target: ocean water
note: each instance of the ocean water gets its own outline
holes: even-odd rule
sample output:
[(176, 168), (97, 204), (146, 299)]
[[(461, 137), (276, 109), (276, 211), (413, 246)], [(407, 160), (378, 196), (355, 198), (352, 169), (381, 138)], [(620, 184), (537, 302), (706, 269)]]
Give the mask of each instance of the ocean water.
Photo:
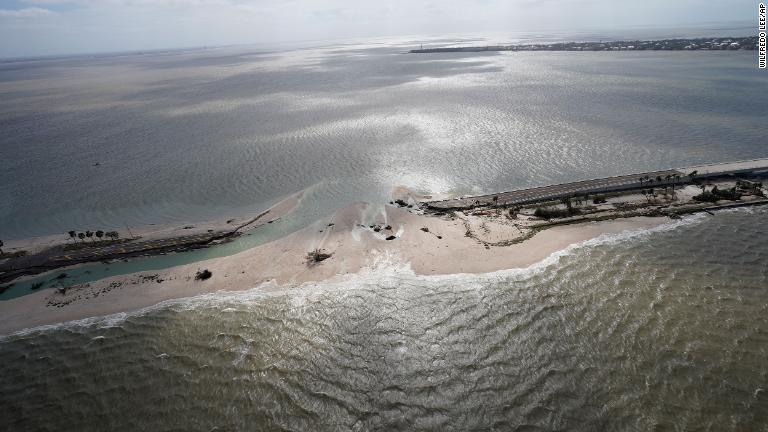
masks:
[[(603, 238), (559, 253), (530, 269), (479, 275), (417, 277), (405, 268), (381, 267), (336, 284), (315, 284), (274, 295), (257, 290), (174, 301), (141, 311), (0, 336), (0, 431), (167, 430), (351, 430), (768, 430), (768, 209), (751, 209), (696, 216), (647, 232)], [(290, 193), (310, 188), (295, 214), (224, 247), (87, 269), (94, 276), (156, 268), (228, 254), (281, 236), (354, 201), (386, 201), (392, 188), (402, 184), (424, 192), (452, 194), (476, 193), (694, 164), (768, 156), (764, 127), (768, 76), (757, 69), (753, 52), (491, 53), (408, 55), (416, 40), (275, 50), (238, 48), (178, 52), (0, 61), (0, 239), (10, 239), (80, 230), (194, 221), (258, 211)]]
[(358, 201), (386, 201), (393, 186), (403, 185), (433, 193), (477, 193), (694, 164), (768, 156), (763, 126), (768, 110), (761, 96), (768, 93), (768, 77), (756, 68), (756, 52), (495, 53), (405, 54), (417, 41), (271, 51), (241, 48), (147, 54), (1, 61), (0, 71), (0, 239), (15, 239), (78, 230), (117, 229), (124, 233), (127, 226), (207, 220), (258, 211), (290, 193), (312, 186), (315, 192), (306, 220), (314, 220), (341, 206)]
[(652, 231), (602, 238), (564, 251), (529, 269), (478, 275), (418, 277), (401, 268), (381, 268), (336, 284), (311, 285), (287, 293), (267, 294), (257, 291), (228, 295), (214, 295), (168, 303), (145, 311), (22, 333), (0, 339), (0, 416), (3, 430), (167, 430), (354, 431), (377, 430), (637, 430), (768, 431), (768, 317), (768, 211), (752, 209), (697, 216)]

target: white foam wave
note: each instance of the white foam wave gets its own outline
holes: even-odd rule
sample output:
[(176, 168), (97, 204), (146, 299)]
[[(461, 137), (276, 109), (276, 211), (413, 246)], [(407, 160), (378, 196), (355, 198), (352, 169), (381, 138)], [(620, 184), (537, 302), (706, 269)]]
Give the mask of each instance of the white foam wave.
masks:
[(223, 306), (222, 312), (233, 311), (231, 303), (258, 302), (271, 297), (290, 295), (297, 308), (314, 295), (331, 293), (358, 288), (362, 286), (392, 288), (406, 282), (410, 285), (421, 285), (431, 287), (439, 285), (461, 286), (472, 288), (489, 282), (525, 280), (558, 264), (563, 258), (581, 251), (599, 246), (610, 246), (631, 241), (648, 241), (654, 234), (665, 232), (700, 223), (708, 218), (707, 214), (698, 213), (651, 228), (632, 229), (613, 234), (604, 234), (592, 239), (573, 244), (550, 255), (541, 261), (524, 268), (505, 269), (486, 273), (465, 273), (438, 275), (419, 275), (414, 272), (409, 263), (401, 261), (397, 256), (388, 252), (380, 254), (372, 266), (350, 275), (338, 276), (328, 281), (307, 283), (291, 286), (278, 286), (273, 280), (245, 291), (219, 291), (192, 297), (169, 300), (131, 312), (123, 312), (111, 315), (77, 320), (25, 329), (0, 338), (0, 342), (12, 337), (22, 337), (44, 332), (91, 327), (104, 328), (119, 326), (128, 319), (167, 309), (188, 310), (209, 307)]

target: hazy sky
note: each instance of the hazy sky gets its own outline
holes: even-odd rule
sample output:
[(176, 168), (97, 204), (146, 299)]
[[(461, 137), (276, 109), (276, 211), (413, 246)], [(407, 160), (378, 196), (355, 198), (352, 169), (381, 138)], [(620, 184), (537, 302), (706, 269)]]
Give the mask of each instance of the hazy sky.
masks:
[(712, 22), (756, 20), (758, 1), (746, 0), (569, 0), (324, 0), (320, 1), (306, 0), (0, 0), (0, 57), (66, 53), (95, 52), (250, 43), (271, 43), (281, 41), (326, 40), (360, 37), (418, 34), (533, 31), (619, 28), (629, 26), (677, 26)]

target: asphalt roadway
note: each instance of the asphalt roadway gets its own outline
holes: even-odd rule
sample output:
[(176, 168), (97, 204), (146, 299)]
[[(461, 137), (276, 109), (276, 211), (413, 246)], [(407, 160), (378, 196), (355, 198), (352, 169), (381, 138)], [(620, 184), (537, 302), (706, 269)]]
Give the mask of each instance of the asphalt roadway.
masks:
[[(680, 181), (685, 181), (686, 174), (677, 170), (665, 170), (620, 176), (574, 182), (491, 194), (438, 201), (433, 201), (424, 203), (429, 208), (435, 210), (464, 209), (485, 205), (497, 204), (506, 206), (558, 199), (568, 196), (572, 197), (578, 195), (601, 193), (616, 190), (628, 189), (640, 186), (639, 178), (646, 176), (654, 180), (646, 186), (653, 187), (671, 185), (672, 181), (667, 182), (666, 176), (680, 176)], [(655, 182), (657, 177), (662, 177), (662, 183)], [(498, 198), (494, 203), (494, 197)]]
[(94, 248), (86, 248), (68, 253), (50, 257), (50, 261), (77, 261), (85, 259), (93, 260), (99, 257), (112, 257), (118, 255), (122, 255), (135, 254), (158, 249), (171, 249), (177, 247), (208, 242), (223, 234), (220, 232), (216, 233), (207, 233), (163, 239), (124, 243)]

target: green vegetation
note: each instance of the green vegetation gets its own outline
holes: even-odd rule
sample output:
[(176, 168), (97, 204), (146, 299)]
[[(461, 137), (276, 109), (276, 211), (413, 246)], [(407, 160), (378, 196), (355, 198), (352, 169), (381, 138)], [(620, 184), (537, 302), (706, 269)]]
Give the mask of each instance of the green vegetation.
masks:
[(548, 207), (538, 207), (534, 212), (534, 216), (544, 219), (548, 219), (561, 218), (572, 216), (580, 213), (580, 210), (573, 208), (568, 208), (564, 209)]
[[(572, 198), (568, 196), (560, 198), (560, 202), (567, 207), (564, 209), (552, 207), (538, 207), (534, 212), (534, 216), (545, 219), (562, 218), (572, 216), (581, 213), (581, 210), (573, 207)], [(581, 199), (576, 198), (579, 205), (581, 204)], [(597, 196), (595, 199), (595, 203), (597, 203)]]
[(76, 239), (80, 239), (82, 242), (86, 238), (92, 239), (92, 242), (96, 242), (93, 238), (94, 236), (100, 240), (105, 237), (114, 240), (118, 239), (120, 237), (118, 231), (110, 231), (106, 232), (102, 230), (93, 231), (87, 230), (83, 233), (72, 230), (68, 232), (70, 239), (76, 242)]
[(741, 199), (741, 194), (737, 192), (736, 187), (729, 189), (725, 190), (721, 190), (716, 187), (718, 186), (713, 187), (711, 191), (707, 191), (706, 186), (702, 186), (702, 193), (693, 197), (694, 201), (705, 202), (715, 202), (721, 200), (737, 200)]

